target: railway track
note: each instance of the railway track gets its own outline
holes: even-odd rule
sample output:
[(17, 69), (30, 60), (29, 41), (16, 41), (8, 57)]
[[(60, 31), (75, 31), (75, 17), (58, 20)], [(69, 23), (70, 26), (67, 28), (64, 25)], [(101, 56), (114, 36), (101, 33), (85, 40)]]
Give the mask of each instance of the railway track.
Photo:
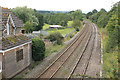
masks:
[[(84, 40), (85, 35), (88, 31), (89, 27), (87, 27), (88, 25), (87, 23), (86, 25), (83, 29), (80, 34), (72, 43), (59, 57), (49, 66), (40, 74), (39, 78), (51, 78), (52, 74), (54, 74), (56, 71), (57, 70), (61, 67), (60, 66), (64, 65), (62, 64), (65, 63), (66, 61), (74, 51), (75, 49), (78, 45), (77, 45), (79, 41), (79, 45), (81, 42), (83, 38)], [(88, 28), (88, 29), (87, 30), (87, 28)], [(80, 41), (80, 39), (81, 39), (81, 40)]]
[[(72, 78), (72, 76), (75, 72), (76, 69), (80, 63), (82, 59), (85, 55), (84, 55), (87, 48), (91, 39), (92, 38), (93, 38), (92, 42), (93, 41), (90, 51), (91, 49), (91, 51), (86, 62), (86, 64), (83, 71), (82, 72), (83, 75), (86, 74), (87, 69), (89, 64), (89, 62), (91, 58), (93, 47), (94, 45), (95, 33), (94, 33), (96, 30), (95, 26), (92, 25), (92, 23), (88, 23), (88, 21), (85, 25), (85, 26), (82, 30), (79, 36), (76, 37), (76, 38), (69, 46), (60, 56), (56, 58), (56, 60), (43, 71), (38, 78), (38, 79), (41, 78), (46, 78), (50, 79), (55, 78), (67, 78), (68, 80)], [(69, 68), (68, 71), (69, 69), (68, 73), (61, 73), (61, 70), (65, 67)], [(71, 61), (70, 63), (71, 59), (76, 59), (74, 60), (73, 61), (73, 67), (71, 64), (71, 67), (66, 66), (66, 65), (71, 63)], [(80, 46), (84, 48), (81, 48), (81, 51), (79, 49), (79, 45), (81, 45), (84, 44), (86, 45), (83, 47), (84, 46)], [(75, 53), (78, 49), (81, 52), (81, 53), (82, 54)], [(62, 75), (61, 76), (61, 77), (58, 76)]]
[[(67, 79), (70, 80), (73, 78), (81, 78), (81, 80), (84, 80), (84, 77), (90, 77), (86, 75), (87, 70), (89, 65), (89, 62), (91, 58), (93, 52), (95, 37), (96, 39), (96, 28), (93, 24), (92, 22), (91, 25), (93, 29), (92, 33), (89, 38), (84, 49), (83, 48), (82, 55), (78, 58), (78, 62), (77, 60), (76, 64), (73, 69), (71, 73)], [(85, 65), (83, 67), (80, 65)], [(90, 47), (92, 48), (87, 48)]]

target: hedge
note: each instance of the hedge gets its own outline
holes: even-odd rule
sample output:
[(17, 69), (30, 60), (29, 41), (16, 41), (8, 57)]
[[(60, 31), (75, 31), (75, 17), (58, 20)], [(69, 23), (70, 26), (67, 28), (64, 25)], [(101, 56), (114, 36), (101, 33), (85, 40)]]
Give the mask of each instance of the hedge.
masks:
[(32, 57), (34, 61), (39, 61), (43, 59), (45, 55), (45, 45), (44, 41), (39, 38), (33, 38), (32, 41)]

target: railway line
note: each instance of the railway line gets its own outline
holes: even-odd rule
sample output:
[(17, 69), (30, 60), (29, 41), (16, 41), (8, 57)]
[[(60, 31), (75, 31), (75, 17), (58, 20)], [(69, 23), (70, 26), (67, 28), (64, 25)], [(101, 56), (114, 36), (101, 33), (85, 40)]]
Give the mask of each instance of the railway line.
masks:
[(38, 78), (38, 79), (41, 78), (46, 78), (50, 79), (57, 78), (67, 78), (69, 80), (72, 78), (81, 78), (81, 76), (75, 76), (73, 75), (80, 74), (85, 75), (88, 67), (89, 66), (89, 62), (91, 58), (93, 51), (94, 43), (96, 36), (95, 37), (96, 31), (96, 27), (92, 24), (94, 23), (91, 23), (87, 21), (86, 20), (85, 25), (84, 27), (79, 34), (68, 47), (69, 48), (66, 48), (60, 56), (55, 59), (52, 64), (51, 64), (42, 72)]
[(83, 78), (84, 80), (84, 77), (88, 77), (89, 78), (88, 74), (87, 76), (86, 74), (89, 64), (89, 62), (91, 58), (93, 52), (94, 44), (96, 36), (95, 33), (96, 33), (96, 29), (95, 26), (93, 26), (92, 22), (91, 25), (93, 28), (93, 30), (91, 36), (88, 40), (84, 49), (82, 53), (82, 57), (81, 55), (79, 59), (78, 57), (78, 60), (72, 72), (71, 73), (71, 74), (68, 78), (68, 80), (70, 80), (72, 78)]

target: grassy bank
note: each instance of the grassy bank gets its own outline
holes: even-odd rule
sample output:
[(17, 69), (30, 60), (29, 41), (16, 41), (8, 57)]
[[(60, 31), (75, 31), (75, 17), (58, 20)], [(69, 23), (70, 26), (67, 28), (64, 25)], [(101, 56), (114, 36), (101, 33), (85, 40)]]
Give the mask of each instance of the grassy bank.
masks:
[(115, 78), (119, 75), (117, 74), (118, 72), (118, 51), (117, 50), (115, 51), (110, 51), (108, 54), (106, 51), (106, 47), (108, 39), (109, 38), (107, 30), (105, 28), (101, 28), (99, 29), (100, 31), (101, 37), (103, 38), (102, 43), (103, 41), (102, 45), (103, 43), (103, 54), (102, 52), (103, 56), (103, 63), (102, 67), (103, 71), (103, 77), (108, 78), (112, 78), (110, 77)]
[(59, 45), (55, 44), (57, 45), (52, 45), (46, 48), (45, 57), (46, 57), (50, 55), (55, 52), (57, 52), (63, 48), (64, 47), (66, 46), (64, 45)]
[(45, 30), (50, 34), (54, 32), (60, 32), (63, 36), (69, 33), (75, 29), (73, 28), (67, 28), (63, 29), (53, 29)]

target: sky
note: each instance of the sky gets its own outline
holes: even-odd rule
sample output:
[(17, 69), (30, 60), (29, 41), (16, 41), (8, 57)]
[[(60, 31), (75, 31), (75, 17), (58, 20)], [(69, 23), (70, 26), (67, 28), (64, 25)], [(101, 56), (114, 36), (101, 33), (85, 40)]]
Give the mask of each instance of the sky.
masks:
[(29, 8), (30, 8), (38, 10), (45, 10), (60, 11), (73, 11), (71, 10), (81, 9), (82, 11), (82, 12), (86, 13), (93, 10), (93, 9), (97, 9), (98, 11), (102, 8), (106, 9), (108, 11), (110, 10), (112, 5), (117, 2), (120, 1), (120, 0), (0, 0), (0, 6), (10, 8), (20, 7), (27, 6)]

